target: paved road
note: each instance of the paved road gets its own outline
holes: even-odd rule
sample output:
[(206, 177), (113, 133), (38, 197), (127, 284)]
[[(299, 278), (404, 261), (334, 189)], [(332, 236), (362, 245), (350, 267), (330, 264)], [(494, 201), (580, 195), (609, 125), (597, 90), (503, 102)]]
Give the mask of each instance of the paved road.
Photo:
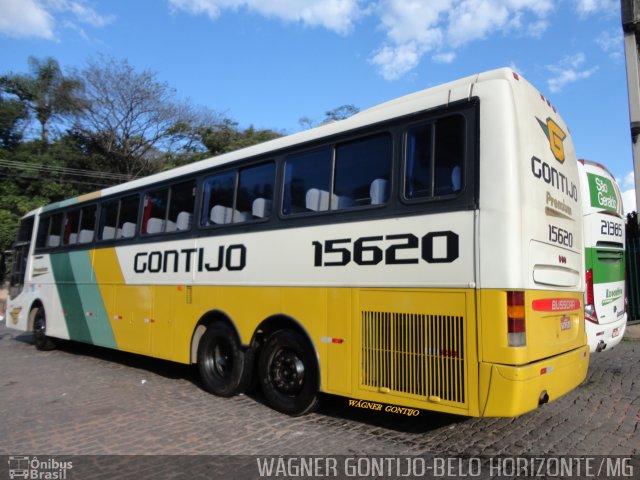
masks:
[(135, 455), (139, 454), (232, 455), (522, 455), (640, 455), (640, 341), (636, 325), (616, 350), (593, 356), (587, 380), (574, 392), (536, 411), (514, 419), (474, 419), (424, 412), (417, 418), (345, 408), (345, 399), (326, 397), (319, 412), (300, 418), (290, 418), (268, 408), (259, 394), (243, 395), (229, 399), (217, 398), (199, 389), (197, 372), (191, 367), (75, 343), (63, 343), (56, 351), (36, 352), (29, 337), (0, 325), (0, 455)]

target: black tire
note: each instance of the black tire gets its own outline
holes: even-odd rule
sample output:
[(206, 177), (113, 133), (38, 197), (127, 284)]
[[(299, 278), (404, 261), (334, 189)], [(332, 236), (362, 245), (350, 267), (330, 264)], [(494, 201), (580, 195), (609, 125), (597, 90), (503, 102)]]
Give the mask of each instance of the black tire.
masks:
[(46, 317), (44, 309), (41, 307), (34, 307), (30, 312), (33, 328), (33, 339), (36, 349), (42, 351), (48, 351), (56, 348), (54, 340), (46, 335)]
[(198, 350), (198, 369), (205, 390), (218, 396), (229, 397), (244, 392), (251, 381), (253, 350), (243, 350), (234, 331), (226, 323), (214, 323), (207, 328), (199, 343)]
[(283, 329), (275, 332), (268, 338), (261, 350), (259, 361), (259, 375), (261, 387), (269, 405), (276, 410), (292, 416), (300, 416), (315, 410), (319, 404), (319, 371), (313, 349), (305, 337), (300, 333), (294, 330)]

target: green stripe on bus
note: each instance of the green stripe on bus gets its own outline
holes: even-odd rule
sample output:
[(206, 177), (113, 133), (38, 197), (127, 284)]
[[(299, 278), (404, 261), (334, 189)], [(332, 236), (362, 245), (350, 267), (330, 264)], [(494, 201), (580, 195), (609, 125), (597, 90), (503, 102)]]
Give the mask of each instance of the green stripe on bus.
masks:
[(78, 202), (77, 198), (74, 198), (66, 200), (50, 204), (44, 207), (43, 208), (41, 213), (45, 213), (49, 211), (74, 205), (74, 204), (79, 203)]
[(624, 252), (620, 253), (622, 250), (595, 248), (585, 248), (585, 265), (587, 270), (590, 269), (593, 271), (593, 278), (594, 284), (599, 284), (623, 281), (625, 277), (625, 269)]
[(70, 339), (88, 343), (92, 343), (91, 335), (82, 306), (82, 304), (68, 253), (52, 254), (50, 258), (55, 281)]
[(93, 343), (97, 345), (113, 348), (117, 346), (104, 302), (98, 286), (95, 281), (91, 259), (90, 252), (86, 251), (80, 251), (69, 253), (71, 267), (78, 286), (79, 295), (85, 317)]

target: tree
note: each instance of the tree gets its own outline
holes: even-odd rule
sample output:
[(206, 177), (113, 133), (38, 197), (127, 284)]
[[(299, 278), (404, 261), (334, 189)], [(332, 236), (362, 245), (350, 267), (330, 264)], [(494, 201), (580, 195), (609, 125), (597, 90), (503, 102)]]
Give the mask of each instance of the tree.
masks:
[(49, 141), (49, 129), (52, 121), (70, 115), (74, 115), (82, 111), (85, 105), (82, 95), (82, 83), (78, 78), (64, 76), (57, 61), (49, 57), (41, 60), (34, 57), (29, 57), (30, 75), (11, 74), (0, 77), (0, 88), (5, 92), (18, 98), (25, 106), (40, 124), (42, 144), (47, 145)]
[(15, 149), (23, 138), (22, 124), (28, 119), (28, 111), (23, 103), (17, 99), (5, 98), (0, 95), (0, 148), (11, 150)]
[(188, 104), (176, 102), (175, 91), (165, 83), (158, 81), (154, 72), (146, 70), (138, 73), (126, 60), (102, 59), (98, 61), (92, 59), (81, 73), (86, 85), (85, 93), (89, 104), (76, 127), (76, 133), (93, 154), (103, 159), (109, 167), (110, 171), (125, 174), (132, 178), (144, 174), (149, 174), (161, 168), (164, 154), (172, 150), (183, 138), (183, 130), (176, 125), (192, 125), (193, 110)]
[(312, 118), (308, 116), (302, 117), (298, 120), (299, 125), (304, 129), (309, 129), (321, 125), (335, 121), (343, 120), (359, 112), (359, 108), (350, 104), (346, 104), (325, 112), (325, 116), (323, 120), (319, 122), (317, 122)]
[(230, 119), (226, 118), (216, 125), (210, 126), (201, 126), (198, 132), (200, 136), (200, 140), (207, 150), (212, 155), (218, 155), (236, 150), (277, 138), (283, 135), (270, 130), (255, 129), (251, 124), (247, 129), (243, 130), (239, 128), (238, 123)]
[(326, 123), (332, 121), (336, 121), (343, 120), (350, 117), (359, 112), (359, 108), (351, 104), (346, 104), (325, 112), (325, 118), (322, 123)]

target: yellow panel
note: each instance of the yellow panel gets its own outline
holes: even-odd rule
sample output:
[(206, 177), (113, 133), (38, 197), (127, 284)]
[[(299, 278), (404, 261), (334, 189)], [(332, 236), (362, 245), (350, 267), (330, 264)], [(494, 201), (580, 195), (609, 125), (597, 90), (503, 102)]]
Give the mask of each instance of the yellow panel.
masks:
[(123, 335), (119, 342), (120, 348), (127, 351), (143, 354), (151, 354), (150, 341), (153, 316), (153, 303), (154, 297), (153, 290), (158, 287), (142, 286), (129, 286), (123, 285), (117, 287), (116, 300), (116, 316), (121, 317), (121, 321), (123, 330)]
[(281, 288), (281, 295), (282, 301), (281, 312), (297, 320), (306, 330), (316, 348), (321, 368), (321, 384), (324, 391), (326, 389), (327, 381), (327, 369), (323, 368), (327, 363), (327, 344), (322, 342), (321, 338), (327, 334), (327, 288)]
[(173, 354), (173, 338), (174, 320), (176, 316), (176, 310), (178, 302), (184, 298), (185, 287), (179, 286), (157, 286), (154, 290), (153, 312), (152, 321), (150, 325), (151, 335), (151, 351), (154, 357), (166, 359), (171, 359)]
[(93, 267), (114, 334), (117, 346), (121, 350), (144, 354), (151, 354), (151, 328), (155, 321), (153, 317), (153, 305), (154, 289), (159, 287), (143, 286), (126, 286), (124, 280), (114, 248), (95, 249), (93, 257)]
[(118, 349), (123, 349), (122, 343), (128, 333), (124, 319), (117, 313), (116, 304), (116, 291), (119, 285), (123, 284), (124, 280), (114, 248), (106, 248), (93, 250), (93, 268), (96, 278), (96, 282), (99, 287), (113, 332)]
[[(566, 312), (542, 312), (533, 310), (532, 305), (535, 300), (557, 298), (577, 300), (582, 307), (582, 293), (529, 290), (525, 292), (526, 332), (526, 347), (508, 347), (506, 291), (500, 290), (482, 290), (479, 295), (480, 303), (479, 307), (482, 336), (480, 359), (488, 363), (520, 365), (532, 362), (542, 358), (551, 357), (582, 346), (586, 341), (582, 308)], [(570, 319), (571, 329), (561, 330), (561, 318), (566, 315)]]
[(352, 350), (356, 348), (355, 338), (351, 335), (352, 321), (352, 312), (351, 303), (352, 289), (344, 288), (328, 289), (328, 306), (327, 331), (324, 336), (328, 351), (326, 368), (327, 372), (327, 390), (341, 394), (348, 395), (352, 394), (351, 359)]
[(478, 411), (477, 398), (477, 361), (475, 315), (475, 290), (366, 289), (359, 291), (353, 316), (354, 328), (354, 350), (352, 357), (354, 390), (357, 398), (380, 402), (461, 414), (474, 414)]
[[(282, 313), (280, 294), (281, 289), (270, 287), (217, 287), (216, 302), (208, 301), (201, 305), (205, 311), (215, 309), (221, 310), (231, 318), (239, 332), (242, 344), (249, 345), (257, 325), (265, 319), (275, 314)], [(201, 302), (209, 296), (205, 294), (199, 297)], [(200, 287), (212, 291), (213, 287)]]
[(482, 415), (504, 417), (521, 415), (538, 407), (538, 401), (542, 393), (546, 392), (549, 397), (549, 401), (553, 401), (577, 387), (586, 377), (589, 361), (589, 349), (587, 345), (573, 351), (521, 367), (480, 363), (482, 391), (487, 392), (482, 401)]

